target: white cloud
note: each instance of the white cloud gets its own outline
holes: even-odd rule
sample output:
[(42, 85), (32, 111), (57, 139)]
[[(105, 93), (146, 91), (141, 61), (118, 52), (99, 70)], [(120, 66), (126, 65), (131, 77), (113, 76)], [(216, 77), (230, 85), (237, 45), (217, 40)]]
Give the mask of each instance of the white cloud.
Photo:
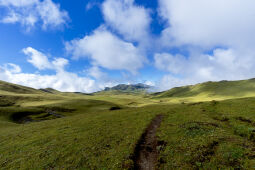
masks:
[(170, 74), (164, 76), (161, 81), (162, 86), (161, 89), (165, 90), (171, 88), (175, 86), (181, 86), (181, 85), (198, 83), (206, 81), (232, 80), (246, 79), (254, 77), (255, 73), (254, 66), (255, 68), (255, 58), (249, 53), (244, 52), (240, 53), (238, 50), (230, 49), (223, 49), (219, 48), (215, 49), (211, 55), (205, 54), (193, 54), (186, 58), (180, 55), (173, 56), (173, 55), (165, 53), (160, 54), (155, 54), (154, 58), (155, 62), (155, 67), (161, 70), (168, 71)]
[(24, 54), (28, 56), (29, 57), (27, 61), (33, 65), (35, 67), (40, 70), (50, 69), (55, 70), (59, 70), (57, 71), (63, 70), (65, 66), (69, 63), (69, 61), (63, 58), (56, 58), (52, 61), (49, 61), (48, 57), (43, 53), (31, 47), (27, 47), (22, 50)]
[(156, 53), (154, 56), (155, 64), (156, 68), (160, 69), (161, 70), (165, 70), (173, 73), (177, 73), (181, 71), (183, 69), (185, 69), (186, 61), (185, 57), (181, 55), (176, 55), (176, 56), (166, 53), (161, 53), (163, 54)]
[(155, 86), (155, 82), (147, 80), (142, 84), (144, 84), (150, 86)]
[(36, 0), (0, 0), (0, 5), (5, 6), (12, 6), (19, 7), (26, 6), (38, 3), (40, 1)]
[(68, 92), (88, 92), (86, 93), (93, 92), (99, 90), (99, 89), (96, 85), (94, 80), (84, 77), (80, 77), (76, 74), (64, 71), (60, 72), (58, 72), (54, 75), (44, 75), (28, 73), (14, 73), (9, 70), (5, 69), (4, 70), (0, 68), (0, 79), (6, 81), (14, 83), (39, 89), (40, 88), (46, 88), (50, 87), (55, 89), (58, 90)]
[(89, 69), (84, 71), (88, 76), (93, 78), (94, 80), (95, 78), (96, 83), (98, 86), (100, 90), (102, 90), (106, 87), (111, 87), (116, 85), (119, 84), (120, 80), (116, 80), (110, 77), (109, 76), (108, 74), (102, 71), (99, 67), (95, 66), (94, 66), (90, 68)]
[(3, 65), (2, 69), (7, 70), (12, 73), (20, 73), (21, 72), (21, 68), (17, 65), (10, 63), (6, 63), (8, 64), (4, 64), (4, 67)]
[(67, 59), (61, 58), (55, 58), (54, 62), (53, 60), (52, 63), (52, 67), (57, 70), (63, 70), (66, 65), (68, 65), (69, 61)]
[(96, 91), (104, 88), (104, 84), (97, 84), (95, 80), (87, 77), (82, 77), (74, 73), (68, 72), (63, 68), (68, 64), (68, 60), (61, 58), (56, 58), (50, 62), (46, 55), (36, 50), (31, 47), (28, 47), (23, 50), (25, 54), (29, 55), (31, 57), (28, 61), (33, 65), (40, 70), (51, 69), (57, 73), (50, 75), (42, 75), (38, 73), (35, 74), (31, 73), (23, 73), (20, 67), (17, 65), (10, 63), (0, 66), (0, 79), (6, 81), (31, 87), (39, 89), (40, 88), (46, 88), (50, 87), (60, 91), (75, 92), (87, 92), (87, 93)]
[(37, 0), (0, 0), (0, 7), (5, 7), (8, 11), (5, 16), (2, 17), (1, 20), (2, 23), (19, 23), (24, 26), (26, 27), (27, 31), (34, 27), (37, 22), (38, 24), (42, 22), (42, 28), (45, 30), (49, 28), (57, 28), (61, 26), (66, 24), (69, 19), (68, 13), (65, 11), (60, 9), (60, 5), (55, 3), (51, 0), (41, 0), (43, 1)]
[(68, 13), (65, 11), (61, 11), (60, 9), (60, 5), (58, 4), (53, 3), (51, 0), (45, 0), (41, 2), (40, 5), (37, 6), (37, 11), (38, 11), (41, 18), (43, 22), (43, 28), (46, 29), (50, 26), (51, 27), (57, 27), (57, 26), (65, 24), (69, 17), (68, 18)]
[(198, 82), (196, 82), (191, 79), (184, 79), (180, 77), (176, 77), (170, 74), (166, 74), (168, 75), (164, 75), (161, 80), (156, 83), (154, 91), (160, 91), (169, 90), (170, 88), (183, 86), (186, 85), (191, 85), (196, 83)]
[(255, 1), (251, 0), (200, 0), (159, 0), (159, 9), (160, 15), (168, 22), (161, 34), (161, 38), (156, 42), (162, 47), (168, 47), (168, 52), (173, 47), (178, 49), (185, 50), (188, 54), (184, 56), (180, 54), (175, 55), (163, 53), (155, 54), (154, 58), (156, 67), (161, 70), (170, 72), (162, 78), (162, 82), (169, 82), (167, 88), (187, 84), (191, 84), (205, 81), (234, 80), (251, 78), (255, 76), (255, 51), (254, 53), (255, 36), (254, 32), (255, 28), (254, 18), (255, 14), (254, 5), (255, 7)]
[(102, 8), (102, 10), (106, 23), (119, 33), (123, 35), (127, 40), (144, 41), (148, 40), (149, 30), (150, 21), (151, 21), (149, 10), (148, 10), (141, 6), (138, 6), (134, 4), (134, 0), (107, 0), (103, 3)]
[(99, 2), (88, 2), (85, 9), (87, 10), (85, 11), (88, 11), (94, 7), (101, 5)]
[(30, 57), (28, 60), (28, 62), (32, 64), (34, 66), (40, 70), (46, 69), (50, 69), (52, 68), (52, 64), (48, 61), (48, 57), (42, 53), (36, 50), (31, 47), (28, 47), (22, 50), (24, 54), (25, 54)]
[[(0, 80), (8, 81), (9, 82), (26, 86), (32, 87), (37, 89), (42, 88), (53, 88), (57, 90), (68, 92), (84, 92), (89, 93), (97, 91), (102, 90), (106, 87), (111, 87), (116, 85), (125, 80), (120, 79), (114, 79), (108, 76), (108, 74), (102, 71), (102, 69), (98, 66), (93, 66), (87, 70), (84, 71), (85, 75), (83, 76), (65, 70), (65, 66), (69, 64), (69, 60), (62, 58), (55, 58), (51, 61), (47, 56), (47, 55), (31, 47), (28, 47), (23, 49), (24, 54), (30, 57), (26, 60), (38, 69), (35, 73), (24, 73), (18, 65), (12, 63), (8, 63), (0, 66)], [(39, 70), (53, 70), (56, 74), (41, 74)]]
[(20, 18), (19, 15), (12, 11), (10, 11), (8, 15), (4, 18), (2, 20), (3, 23), (14, 23), (18, 22)]
[(6, 16), (0, 21), (3, 23), (9, 24), (7, 23), (13, 24), (19, 22), (23, 25), (26, 26), (28, 26), (27, 29), (28, 32), (35, 24), (38, 20), (38, 18), (32, 13), (25, 16), (22, 16), (24, 15), (18, 13), (13, 10), (10, 10), (7, 16)]
[(94, 66), (89, 69), (84, 71), (88, 74), (88, 75), (98, 80), (104, 80), (108, 79), (108, 78), (107, 74), (101, 71), (99, 67), (95, 66)]
[(248, 46), (251, 47), (251, 45), (255, 43), (255, 36), (253, 33), (255, 26), (254, 18), (255, 14), (254, 5), (255, 7), (255, 1), (251, 0), (223, 0), (191, 0), (159, 0), (160, 7), (159, 10), (162, 16), (168, 21), (169, 27), (166, 28), (168, 33), (166, 39), (168, 36), (168, 40), (173, 39), (177, 45), (184, 45), (182, 44), (194, 45), (209, 48), (216, 46), (244, 47)]
[(81, 39), (76, 39), (66, 43), (66, 49), (74, 58), (87, 57), (91, 59), (94, 66), (100, 66), (108, 69), (117, 70), (126, 70), (131, 72), (136, 73), (138, 69), (142, 67), (144, 62), (146, 62), (146, 58), (142, 55), (138, 48), (133, 45), (132, 43), (126, 42), (120, 39), (102, 27), (94, 31), (92, 35), (88, 35)]

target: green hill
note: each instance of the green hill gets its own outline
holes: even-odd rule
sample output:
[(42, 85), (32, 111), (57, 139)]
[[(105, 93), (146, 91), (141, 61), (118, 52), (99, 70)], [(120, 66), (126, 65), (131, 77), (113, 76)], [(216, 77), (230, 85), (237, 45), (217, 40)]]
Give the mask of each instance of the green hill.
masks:
[(6, 82), (0, 80), (0, 91), (5, 92), (13, 93), (22, 94), (34, 94), (41, 93), (40, 91), (35, 89), (23, 86), (10, 83)]
[[(254, 88), (255, 80), (210, 82), (202, 83), (197, 85), (174, 88), (168, 91), (147, 95), (139, 95), (142, 93), (124, 93), (120, 91), (130, 90), (130, 86), (118, 86), (117, 90), (106, 90), (107, 95), (89, 95), (81, 93), (69, 93), (59, 92), (52, 89), (38, 90), (8, 83), (1, 81), (0, 102), (0, 169), (138, 169), (137, 165), (142, 154), (154, 154), (152, 167), (156, 169), (253, 169), (255, 165), (255, 120), (254, 116), (255, 100)], [(160, 120), (155, 118), (160, 116)]]
[(182, 99), (191, 99), (199, 101), (204, 100), (211, 100), (216, 99), (214, 100), (228, 99), (235, 98), (250, 97), (255, 96), (255, 79), (248, 79), (250, 80), (231, 81), (209, 82), (201, 83), (199, 84), (180, 87), (176, 87), (166, 91), (152, 94), (154, 97), (159, 98), (163, 98)]

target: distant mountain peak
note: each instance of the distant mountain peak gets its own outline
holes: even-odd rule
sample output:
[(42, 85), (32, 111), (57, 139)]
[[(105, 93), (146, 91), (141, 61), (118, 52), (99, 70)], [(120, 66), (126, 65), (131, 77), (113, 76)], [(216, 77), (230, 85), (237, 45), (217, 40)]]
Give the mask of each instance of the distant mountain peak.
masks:
[(119, 91), (130, 92), (141, 91), (145, 91), (150, 88), (151, 88), (151, 86), (141, 83), (137, 83), (139, 84), (120, 84), (113, 87), (107, 87), (103, 90), (106, 91), (114, 91), (112, 90)]
[(40, 90), (47, 93), (53, 93), (60, 92), (52, 88), (46, 88), (44, 89), (38, 89)]

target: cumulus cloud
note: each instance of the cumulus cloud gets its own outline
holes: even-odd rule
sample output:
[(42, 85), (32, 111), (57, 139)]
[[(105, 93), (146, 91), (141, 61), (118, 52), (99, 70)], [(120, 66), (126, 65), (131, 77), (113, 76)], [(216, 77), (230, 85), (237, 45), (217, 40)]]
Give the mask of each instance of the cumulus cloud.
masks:
[(45, 30), (49, 28), (56, 28), (66, 24), (69, 19), (68, 13), (65, 11), (60, 9), (60, 5), (55, 3), (51, 0), (0, 0), (0, 7), (2, 7), (6, 8), (7, 12), (1, 19), (2, 24), (3, 23), (19, 23), (27, 28), (28, 31), (35, 26), (36, 23), (42, 23), (42, 28)]
[(148, 10), (141, 6), (138, 6), (134, 4), (134, 0), (106, 0), (103, 4), (102, 6), (102, 10), (104, 17), (105, 20), (108, 25), (126, 38), (126, 40), (132, 40), (140, 42), (142, 41), (146, 41), (149, 34), (149, 27), (151, 19), (150, 16), (149, 10)]
[(159, 53), (154, 56), (155, 67), (161, 70), (167, 71), (170, 73), (162, 77), (161, 83), (162, 85), (159, 89), (164, 90), (177, 86), (181, 86), (187, 84), (192, 84), (207, 81), (232, 80), (237, 80), (241, 79), (252, 78), (255, 74), (254, 68), (255, 64), (253, 55), (244, 52), (240, 53), (238, 50), (217, 48), (218, 49), (213, 50), (212, 54), (193, 54), (189, 57), (185, 57), (181, 55), (173, 55), (165, 53)]
[(29, 57), (27, 61), (33, 65), (35, 67), (40, 70), (50, 69), (57, 70), (63, 70), (64, 68), (69, 62), (67, 59), (61, 58), (56, 58), (52, 61), (50, 62), (47, 56), (43, 53), (31, 47), (27, 47), (22, 50), (24, 54), (28, 56)]
[(185, 57), (181, 55), (176, 55), (176, 56), (166, 53), (156, 53), (154, 56), (155, 64), (156, 68), (160, 69), (161, 70), (165, 70), (174, 73), (178, 73), (182, 70), (185, 69), (186, 61)]
[[(161, 88), (164, 89), (187, 84), (192, 84), (205, 81), (232, 80), (251, 78), (255, 75), (254, 66), (255, 68), (255, 54), (254, 50), (255, 36), (253, 33), (255, 26), (254, 17), (255, 13), (254, 8), (255, 2), (251, 0), (242, 1), (240, 0), (227, 0), (223, 1), (219, 0), (191, 0), (159, 0), (159, 12), (162, 18), (166, 20), (167, 22), (158, 42), (160, 46), (168, 47), (168, 53), (161, 52), (154, 55), (155, 68), (169, 72), (168, 74), (163, 77), (160, 84), (168, 84)], [(173, 48), (183, 51), (184, 50), (189, 51), (184, 54), (170, 54)]]
[(1, 0), (0, 3), (0, 5), (7, 6), (14, 6), (19, 7), (31, 5), (39, 2), (37, 1), (39, 0)]
[(43, 53), (30, 47), (23, 49), (23, 52), (30, 57), (27, 61), (34, 66), (39, 70), (45, 70), (50, 69), (55, 71), (55, 74), (49, 75), (43, 75), (39, 73), (24, 73), (18, 65), (11, 63), (5, 64), (0, 67), (0, 79), (6, 81), (31, 87), (39, 89), (40, 88), (46, 88), (50, 87), (60, 91), (75, 92), (79, 91), (80, 92), (88, 92), (86, 93), (97, 91), (104, 88), (103, 84), (97, 84), (95, 80), (88, 77), (79, 76), (79, 75), (67, 71), (63, 68), (68, 64), (68, 60), (61, 58), (56, 58), (52, 61), (49, 61), (48, 57)]
[[(198, 83), (211, 80), (216, 81), (225, 79), (230, 80), (244, 79), (254, 77), (255, 57), (254, 47), (255, 41), (255, 24), (254, 20), (255, 12), (254, 8), (255, 4), (253, 0), (169, 0), (159, 0), (159, 6), (158, 10), (159, 14), (165, 21), (164, 29), (161, 33), (160, 37), (155, 38), (155, 35), (150, 35), (150, 28), (151, 20), (150, 11), (143, 6), (139, 6), (132, 0), (105, 0), (101, 7), (105, 23), (90, 34), (65, 43), (66, 51), (76, 59), (84, 58), (89, 60), (91, 67), (86, 72), (88, 77), (80, 77), (76, 74), (65, 71), (65, 67), (69, 61), (63, 58), (58, 58), (51, 60), (43, 53), (30, 47), (23, 50), (24, 54), (28, 55), (28, 61), (39, 70), (51, 69), (56, 71), (56, 75), (47, 75), (52, 82), (48, 84), (60, 84), (57, 88), (73, 87), (71, 84), (67, 85), (67, 80), (74, 81), (71, 76), (81, 80), (81, 85), (87, 81), (94, 85), (97, 89), (102, 88), (106, 83), (110, 84), (108, 75), (103, 72), (102, 69), (119, 70), (125, 70), (123, 74), (134, 76), (144, 65), (148, 63), (145, 54), (153, 55), (154, 66), (158, 69), (168, 73), (155, 85), (159, 85), (161, 90), (165, 90), (175, 86)], [(68, 13), (60, 9), (59, 5), (50, 0), (0, 0), (0, 7), (6, 7), (7, 12), (1, 21), (5, 23), (20, 23), (26, 27), (30, 28), (38, 24), (44, 29), (51, 27), (57, 27), (66, 23), (68, 19)], [(1, 66), (2, 76), (15, 75), (25, 75), (29, 77), (43, 76), (35, 74), (24, 74), (19, 67), (9, 63), (9, 64)], [(87, 90), (82, 89), (82, 91), (90, 91), (93, 86), (86, 86)], [(93, 3), (88, 3), (87, 11), (93, 6)], [(140, 45), (146, 42), (150, 42), (150, 46), (144, 45)], [(74, 83), (78, 90), (80, 85)], [(61, 75), (66, 80), (60, 79)]]
[(45, 0), (41, 2), (40, 5), (37, 5), (37, 10), (43, 22), (43, 28), (46, 29), (47, 29), (48, 26), (55, 27), (66, 23), (66, 20), (68, 20), (68, 13), (65, 11), (61, 11), (60, 9), (60, 5), (58, 4), (56, 4), (50, 0)]
[(96, 91), (99, 89), (98, 88), (95, 84), (95, 80), (90, 79), (85, 77), (80, 77), (76, 74), (64, 71), (60, 72), (58, 72), (54, 75), (44, 75), (29, 73), (14, 73), (7, 69), (0, 69), (0, 79), (6, 81), (18, 84), (35, 88), (39, 89), (40, 88), (46, 88), (50, 87), (60, 91), (73, 92), (79, 91), (80, 92), (87, 92), (87, 93)]
[[(0, 80), (8, 81), (9, 82), (26, 86), (32, 87), (37, 89), (44, 88), (53, 88), (57, 90), (68, 92), (84, 92), (89, 93), (97, 91), (102, 90), (106, 87), (110, 87), (114, 86), (125, 80), (115, 79), (109, 77), (107, 73), (103, 72), (101, 68), (95, 65), (88, 69), (84, 71), (85, 75), (79, 75), (75, 73), (69, 72), (65, 70), (65, 66), (69, 64), (69, 60), (62, 58), (56, 58), (50, 59), (46, 54), (31, 47), (27, 47), (22, 50), (24, 54), (28, 56), (27, 62), (31, 63), (37, 70), (36, 73), (26, 73), (22, 71), (21, 67), (15, 64), (11, 63), (0, 65)], [(42, 70), (52, 70), (56, 73), (52, 74), (41, 74), (40, 71)]]
[(148, 80), (146, 80), (143, 84), (150, 86), (155, 86), (155, 82)]
[(180, 77), (176, 77), (176, 76), (169, 74), (167, 74), (163, 76), (160, 81), (156, 82), (155, 87), (155, 88), (151, 90), (154, 91), (162, 91), (169, 90), (170, 88), (183, 86), (187, 85), (191, 85), (196, 83), (198, 82), (191, 80), (193, 79), (184, 79)]
[(53, 68), (54, 68), (59, 71), (64, 70), (64, 67), (69, 64), (69, 61), (67, 59), (61, 58), (55, 58), (54, 62), (53, 60), (52, 63)]
[(32, 64), (34, 66), (40, 70), (47, 69), (48, 69), (52, 68), (52, 64), (48, 61), (48, 57), (42, 53), (36, 50), (31, 47), (28, 47), (22, 50), (24, 54), (27, 54), (25, 55), (29, 56), (28, 62)]
[(159, 0), (160, 7), (159, 9), (161, 16), (167, 20), (169, 26), (165, 29), (168, 29), (167, 34), (169, 40), (173, 39), (177, 45), (190, 44), (199, 46), (209, 48), (216, 46), (230, 46), (232, 47), (249, 46), (255, 42), (255, 36), (253, 33), (255, 26), (254, 18), (255, 12), (254, 8), (255, 2), (252, 0), (244, 0), (246, 1), (238, 0), (205, 0), (191, 0), (193, 1), (185, 0)]
[(110, 78), (108, 74), (102, 71), (102, 69), (97, 66), (93, 66), (87, 70), (85, 70), (85, 72), (88, 76), (93, 78), (94, 80), (95, 78), (96, 83), (99, 88), (99, 89), (103, 90), (106, 87), (112, 87), (120, 83), (122, 81), (120, 80), (115, 79), (111, 77)]
[(138, 69), (142, 67), (144, 62), (146, 62), (146, 58), (141, 54), (140, 50), (131, 43), (123, 41), (104, 28), (100, 27), (91, 34), (81, 39), (76, 39), (66, 43), (66, 49), (74, 58), (78, 58), (83, 57), (92, 59), (92, 63), (96, 66), (100, 66), (108, 69), (117, 70), (126, 70), (131, 72), (135, 74)]
[(107, 74), (101, 71), (99, 67), (95, 66), (92, 67), (87, 70), (84, 71), (90, 76), (98, 80), (104, 80), (108, 79), (108, 78)]
[(21, 69), (18, 65), (10, 63), (6, 63), (8, 64), (4, 64), (2, 68), (2, 69), (7, 70), (11, 73), (20, 73), (21, 71)]

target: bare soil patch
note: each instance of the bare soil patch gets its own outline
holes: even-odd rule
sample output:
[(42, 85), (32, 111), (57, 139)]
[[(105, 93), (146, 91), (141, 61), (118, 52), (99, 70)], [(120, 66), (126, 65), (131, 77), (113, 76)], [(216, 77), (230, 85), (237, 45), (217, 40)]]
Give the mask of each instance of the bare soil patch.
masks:
[(157, 139), (156, 132), (158, 128), (159, 128), (162, 121), (163, 117), (162, 115), (157, 115), (152, 121), (143, 134), (140, 139), (135, 149), (134, 158), (134, 169), (145, 170), (152, 170), (156, 169), (156, 167), (158, 160), (158, 153), (157, 146), (160, 145), (160, 144)]

